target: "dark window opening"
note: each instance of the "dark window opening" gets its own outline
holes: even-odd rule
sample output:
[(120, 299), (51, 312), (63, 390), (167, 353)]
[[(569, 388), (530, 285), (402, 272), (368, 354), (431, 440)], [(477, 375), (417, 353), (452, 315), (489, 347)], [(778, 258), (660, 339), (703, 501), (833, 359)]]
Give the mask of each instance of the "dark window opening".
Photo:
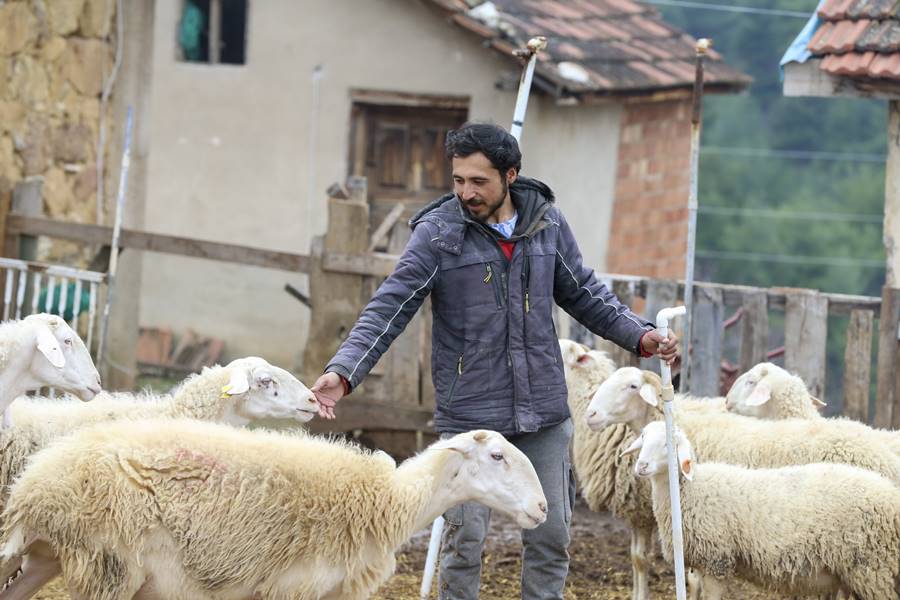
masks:
[(185, 0), (179, 25), (178, 38), (181, 59), (188, 62), (238, 64), (245, 64), (247, 8), (247, 0)]

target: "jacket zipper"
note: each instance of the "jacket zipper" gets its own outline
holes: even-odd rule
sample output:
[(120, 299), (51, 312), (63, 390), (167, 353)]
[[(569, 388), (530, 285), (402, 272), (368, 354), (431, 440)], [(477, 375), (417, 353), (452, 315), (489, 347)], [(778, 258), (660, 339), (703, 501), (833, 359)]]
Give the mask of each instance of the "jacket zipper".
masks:
[(485, 263), (486, 270), (486, 274), (482, 281), (486, 284), (491, 284), (494, 292), (496, 305), (500, 309), (503, 305), (500, 287), (500, 282), (494, 276), (494, 270), (491, 263)]
[(448, 395), (448, 404), (452, 402), (454, 392), (457, 384), (462, 374), (463, 364), (463, 354), (460, 354), (458, 358), (456, 371), (456, 375), (451, 385)]

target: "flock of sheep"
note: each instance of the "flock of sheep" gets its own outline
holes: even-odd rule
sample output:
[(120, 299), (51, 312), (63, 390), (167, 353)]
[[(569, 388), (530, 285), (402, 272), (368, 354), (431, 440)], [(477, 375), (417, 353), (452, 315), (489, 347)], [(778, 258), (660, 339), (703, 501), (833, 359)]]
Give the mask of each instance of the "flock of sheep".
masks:
[[(394, 571), (396, 549), (444, 511), (464, 501), (477, 501), (511, 516), (525, 529), (544, 522), (547, 502), (530, 461), (495, 431), (474, 431), (441, 440), (398, 466), (388, 455), (296, 430), (280, 432), (242, 427), (269, 419), (307, 423), (320, 408), (313, 393), (289, 373), (253, 356), (191, 376), (170, 395), (104, 393), (85, 345), (59, 316), (34, 315), (0, 325), (0, 500), (0, 582), (0, 600), (28, 599), (60, 573), (75, 600), (150, 598), (230, 600), (362, 599), (370, 596)], [(740, 376), (726, 398), (676, 398), (677, 452), (681, 473), (685, 560), (693, 597), (720, 598), (730, 578), (741, 578), (780, 594), (884, 600), (900, 599), (900, 432), (880, 431), (850, 420), (822, 418), (803, 381), (766, 362)], [(560, 340), (575, 430), (573, 456), (582, 494), (591, 510), (609, 510), (631, 525), (635, 600), (649, 599), (648, 559), (655, 530), (665, 559), (672, 560), (665, 437), (658, 375), (630, 367), (618, 369), (606, 355), (566, 340)], [(22, 396), (49, 385), (90, 402)]]

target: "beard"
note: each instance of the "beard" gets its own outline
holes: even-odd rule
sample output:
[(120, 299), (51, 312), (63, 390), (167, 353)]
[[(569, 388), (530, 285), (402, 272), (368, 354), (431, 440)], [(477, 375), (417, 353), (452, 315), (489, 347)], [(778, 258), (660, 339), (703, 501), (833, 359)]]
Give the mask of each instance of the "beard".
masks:
[(508, 184), (505, 179), (502, 182), (502, 189), (501, 193), (497, 199), (493, 201), (481, 198), (477, 198), (467, 201), (462, 201), (463, 205), (472, 219), (480, 223), (486, 223), (488, 219), (494, 215), (503, 204), (508, 193)]

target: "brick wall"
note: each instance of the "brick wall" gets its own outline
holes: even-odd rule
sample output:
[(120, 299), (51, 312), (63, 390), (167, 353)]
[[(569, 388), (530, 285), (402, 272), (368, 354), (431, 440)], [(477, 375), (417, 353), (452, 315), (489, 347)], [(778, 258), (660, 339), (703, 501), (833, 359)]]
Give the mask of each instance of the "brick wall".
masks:
[(673, 101), (636, 103), (625, 106), (620, 132), (615, 193), (607, 259), (607, 272), (663, 278), (684, 278), (687, 231), (687, 205), (689, 189), (690, 149), (690, 99)]

